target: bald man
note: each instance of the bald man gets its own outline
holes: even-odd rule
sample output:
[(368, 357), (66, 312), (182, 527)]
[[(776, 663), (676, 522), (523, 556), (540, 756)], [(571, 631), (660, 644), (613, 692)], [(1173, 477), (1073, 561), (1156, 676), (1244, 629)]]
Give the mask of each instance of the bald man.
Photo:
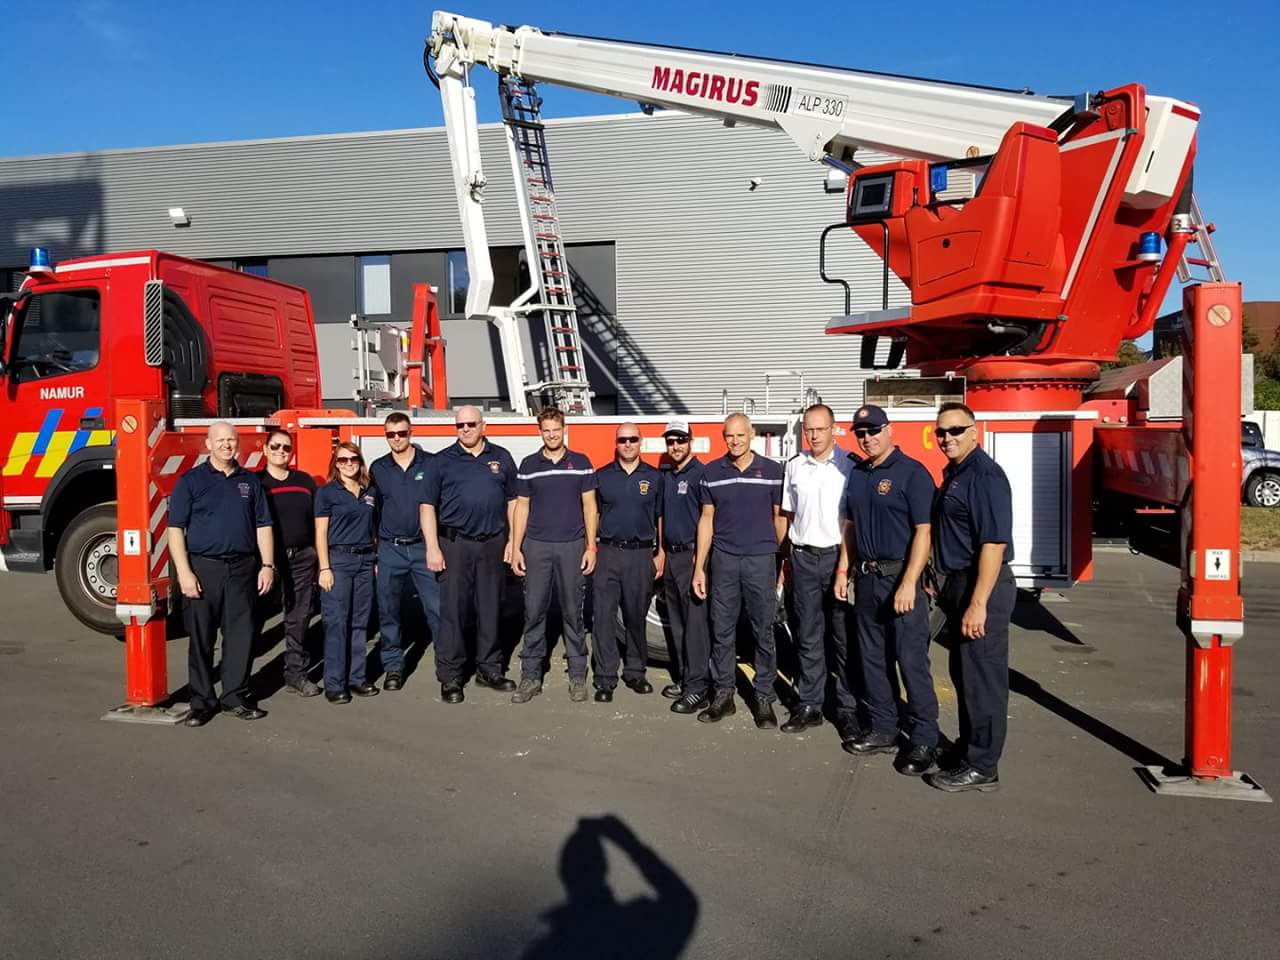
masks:
[(506, 677), (498, 632), (503, 566), (511, 557), (510, 535), (517, 493), (516, 466), (509, 451), (486, 440), (483, 413), (475, 406), (461, 406), (455, 414), (457, 442), (439, 453), (430, 465), (420, 513), (428, 569), (439, 576), (441, 595), (441, 629), (434, 660), (444, 703), (462, 703), (467, 657), (464, 630), (469, 614), (474, 614), (476, 624), (475, 677), (477, 685), (502, 692), (514, 691), (516, 684)]
[(712, 636), (710, 671), (714, 692), (710, 705), (697, 715), (700, 722), (714, 723), (736, 712), (735, 699), (737, 624), (745, 611), (755, 643), (755, 667), (753, 717), (758, 729), (776, 729), (779, 723), (773, 710), (776, 657), (773, 629), (776, 608), (777, 552), (787, 529), (781, 506), (784, 471), (780, 464), (751, 450), (754, 429), (745, 414), (734, 414), (726, 419), (723, 432), (727, 454), (708, 463), (700, 483), (700, 513), (692, 590), (700, 599), (708, 596), (708, 558), (710, 562), (710, 600)]
[(620, 650), (616, 631), (619, 609), (625, 633), (625, 659), (622, 676), (624, 684), (636, 694), (650, 694), (654, 689), (646, 677), (647, 646), (646, 620), (656, 578), (662, 575), (664, 557), (657, 540), (657, 524), (661, 509), (662, 477), (657, 468), (641, 460), (641, 433), (636, 423), (627, 422), (616, 427), (614, 460), (596, 471), (599, 518), (598, 558), (593, 580), (593, 671), (596, 702), (611, 702), (618, 680)]
[[(235, 427), (220, 420), (209, 426), (206, 437), (207, 461), (191, 469), (178, 480), (169, 503), (168, 547), (184, 600), (184, 620), (189, 636), (190, 713), (185, 725), (199, 728), (220, 710), (239, 719), (255, 720), (267, 715), (254, 701), (247, 685), (255, 636), (254, 597), (271, 591), (274, 580), (272, 517), (260, 479), (238, 464), (239, 438)], [(218, 628), (222, 628), (221, 699), (214, 692), (213, 659)]]

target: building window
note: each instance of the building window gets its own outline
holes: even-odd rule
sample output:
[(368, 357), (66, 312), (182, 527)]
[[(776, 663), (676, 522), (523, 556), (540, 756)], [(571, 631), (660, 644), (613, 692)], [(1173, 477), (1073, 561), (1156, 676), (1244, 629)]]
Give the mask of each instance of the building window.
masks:
[(464, 315), (466, 308), (466, 299), (469, 286), (469, 275), (465, 251), (460, 250), (448, 251), (447, 257), (448, 267), (449, 313), (456, 315)]
[(268, 277), (268, 265), (265, 259), (258, 260), (243, 260), (237, 261), (237, 269), (242, 272), (264, 278)]
[(391, 311), (391, 258), (388, 254), (360, 257), (360, 313), (365, 316), (389, 315)]

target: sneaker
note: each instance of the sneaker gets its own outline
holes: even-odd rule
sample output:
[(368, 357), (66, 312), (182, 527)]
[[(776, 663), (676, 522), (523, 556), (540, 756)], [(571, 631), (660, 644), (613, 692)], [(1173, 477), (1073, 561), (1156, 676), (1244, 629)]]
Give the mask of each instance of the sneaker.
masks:
[(678, 700), (682, 698), (684, 694), (683, 688), (681, 683), (673, 682), (664, 686), (661, 690), (661, 696), (670, 700)]
[(569, 697), (572, 702), (584, 702), (588, 700), (587, 683), (585, 679), (571, 679), (569, 686)]
[(542, 691), (542, 686), (541, 681), (530, 678), (526, 678), (521, 680), (516, 690), (511, 697), (511, 703), (521, 704), (529, 702), (533, 697), (539, 695)]
[(966, 762), (955, 770), (924, 774), (923, 780), (929, 785), (945, 792), (953, 793), (974, 790), (985, 792), (991, 792), (999, 789), (998, 772), (984, 773)]
[(313, 697), (319, 695), (322, 691), (321, 687), (308, 679), (304, 678), (297, 682), (288, 684), (286, 688), (289, 693), (306, 698)]

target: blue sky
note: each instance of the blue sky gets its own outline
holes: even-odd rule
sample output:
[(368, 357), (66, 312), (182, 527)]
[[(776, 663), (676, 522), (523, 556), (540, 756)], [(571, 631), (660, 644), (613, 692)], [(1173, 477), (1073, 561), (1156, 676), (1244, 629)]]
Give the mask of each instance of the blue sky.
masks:
[[(1280, 145), (1279, 15), (1276, 3), (1019, 3), (815, 4), (799, 8), (789, 3), (555, 2), (517, 4), (479, 0), (440, 1), (448, 10), (496, 22), (605, 37), (679, 45), (1062, 94), (1142, 81), (1150, 91), (1193, 101), (1203, 109), (1195, 183), (1229, 276), (1244, 281), (1246, 299), (1280, 299), (1280, 272), (1274, 239), (1280, 196), (1275, 177)], [(266, 0), (183, 5), (140, 0), (29, 3), (27, 17), (9, 16), (6, 50), (8, 122), (0, 127), (0, 157), (128, 147), (439, 125), (439, 102), (421, 67), (422, 42), (430, 27), (432, 3)], [(629, 110), (624, 102), (548, 89), (545, 112), (556, 117)], [(496, 97), (481, 97), (483, 119), (496, 119)]]

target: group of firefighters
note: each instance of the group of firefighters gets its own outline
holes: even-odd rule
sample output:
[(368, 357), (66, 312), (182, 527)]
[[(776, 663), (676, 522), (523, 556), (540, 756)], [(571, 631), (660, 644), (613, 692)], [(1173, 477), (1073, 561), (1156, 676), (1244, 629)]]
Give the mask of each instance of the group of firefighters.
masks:
[[(405, 680), (400, 603), (411, 579), (426, 615), (443, 703), (461, 703), (467, 676), (523, 705), (541, 693), (547, 662), (547, 624), (554, 590), (558, 602), (571, 701), (587, 701), (589, 667), (596, 702), (611, 702), (619, 680), (637, 694), (649, 694), (645, 619), (655, 588), (663, 592), (676, 656), (672, 682), (661, 689), (673, 712), (713, 724), (735, 712), (738, 637), (744, 626), (754, 647), (752, 716), (759, 729), (777, 729), (775, 620), (783, 587), (790, 593), (796, 662), (793, 705), (780, 729), (795, 734), (833, 718), (843, 749), (854, 755), (896, 753), (895, 769), (947, 792), (996, 789), (1007, 724), (1009, 623), (1014, 604), (1011, 496), (1006, 474), (978, 445), (974, 413), (962, 403), (942, 405), (934, 431), (948, 462), (938, 489), (925, 467), (894, 446), (891, 420), (879, 406), (861, 406), (851, 424), (860, 456), (837, 446), (832, 409), (816, 403), (803, 414), (804, 451), (783, 464), (753, 452), (751, 421), (741, 413), (724, 420), (725, 455), (704, 464), (694, 456), (688, 421), (667, 423), (662, 469), (644, 462), (636, 424), (618, 425), (614, 458), (601, 467), (566, 446), (564, 415), (552, 408), (537, 415), (542, 447), (519, 463), (486, 437), (483, 413), (470, 405), (455, 411), (457, 442), (433, 456), (413, 443), (410, 418), (395, 412), (384, 421), (389, 452), (368, 465), (354, 443), (336, 444), (324, 485), (291, 466), (293, 438), (283, 429), (265, 437), (266, 469), (252, 474), (239, 465), (237, 430), (223, 421), (208, 428), (208, 459), (180, 478), (169, 503), (169, 543), (189, 634), (190, 726), (203, 726), (219, 711), (250, 721), (265, 716), (248, 689), (258, 597), (282, 590), (287, 690), (341, 704), (380, 692), (366, 674), (367, 633), (376, 594), (384, 690), (399, 691)], [(960, 704), (957, 740), (942, 738), (929, 659), (928, 591), (947, 613), (951, 675)], [(520, 682), (507, 678), (498, 627), (506, 567), (525, 582)], [(323, 689), (309, 679), (305, 638), (317, 585), (324, 632)], [(213, 647), (222, 629), (221, 698), (214, 693)], [(594, 593), (590, 650), (583, 620), (588, 582)]]

